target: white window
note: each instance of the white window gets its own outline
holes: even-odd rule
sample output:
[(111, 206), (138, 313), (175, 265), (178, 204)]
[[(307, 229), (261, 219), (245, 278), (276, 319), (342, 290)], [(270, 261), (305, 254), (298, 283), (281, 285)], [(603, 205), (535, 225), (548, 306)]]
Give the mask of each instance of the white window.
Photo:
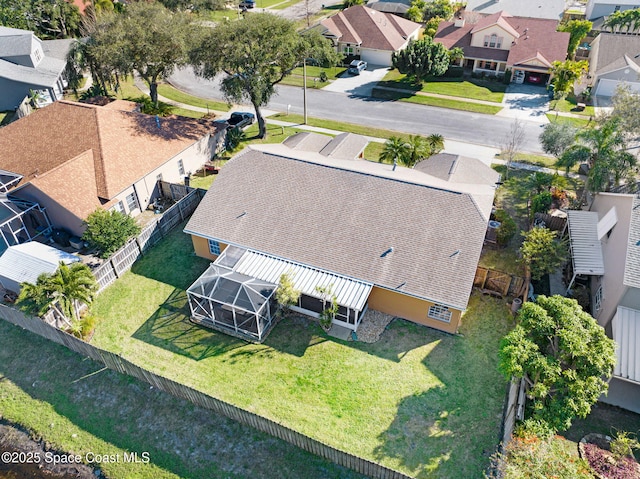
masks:
[(603, 295), (603, 287), (604, 286), (600, 285), (594, 296), (594, 312), (596, 312), (600, 311), (602, 307)]
[(135, 192), (132, 192), (132, 193), (126, 196), (126, 199), (127, 207), (130, 212), (138, 208), (138, 204), (137, 197)]
[(490, 38), (489, 45), (490, 48), (495, 48), (496, 46), (497, 40), (497, 36), (496, 34), (492, 34)]
[(181, 158), (179, 161), (178, 159), (178, 169), (179, 175), (183, 176), (185, 173), (185, 171), (183, 161)]
[(212, 255), (220, 255), (220, 245), (218, 241), (212, 240), (208, 240), (209, 246), (209, 250)]
[(120, 213), (125, 213), (122, 201), (120, 201), (112, 207), (111, 210), (114, 210)]
[(445, 322), (450, 322), (452, 314), (446, 306), (436, 304), (429, 307), (428, 317)]
[(488, 35), (484, 37), (484, 44), (483, 42), (484, 47), (488, 47), (489, 45), (489, 41), (490, 37)]

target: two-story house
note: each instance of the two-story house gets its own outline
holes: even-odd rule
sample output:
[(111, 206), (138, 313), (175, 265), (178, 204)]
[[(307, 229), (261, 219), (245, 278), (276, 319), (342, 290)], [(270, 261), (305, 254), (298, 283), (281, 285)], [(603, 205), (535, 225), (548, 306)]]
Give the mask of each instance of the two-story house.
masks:
[(491, 15), (481, 16), (465, 14), (451, 22), (441, 22), (434, 39), (449, 49), (459, 46), (465, 52), (461, 65), (475, 72), (483, 72), (489, 75), (503, 76), (508, 70), (512, 72), (512, 79), (519, 82), (530, 80), (545, 83), (549, 80), (549, 69), (554, 61), (562, 61), (566, 59), (569, 37), (569, 33), (556, 31), (558, 22), (554, 20), (523, 17), (515, 17), (504, 11), (500, 11)]
[(595, 20), (609, 15), (617, 11), (622, 11), (631, 9), (640, 8), (640, 0), (589, 0), (586, 6), (585, 15), (588, 20)]
[(65, 75), (66, 63), (65, 57), (71, 44), (74, 40), (61, 40), (43, 41), (36, 37), (34, 33), (30, 31), (0, 26), (0, 111), (15, 110), (24, 99), (35, 94), (35, 100), (39, 106), (44, 106), (63, 98), (63, 90), (67, 84)]

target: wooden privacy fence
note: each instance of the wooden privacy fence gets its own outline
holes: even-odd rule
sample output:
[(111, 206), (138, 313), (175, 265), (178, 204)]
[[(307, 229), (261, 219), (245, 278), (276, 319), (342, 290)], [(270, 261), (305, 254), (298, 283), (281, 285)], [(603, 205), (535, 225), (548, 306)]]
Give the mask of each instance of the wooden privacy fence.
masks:
[(534, 226), (543, 226), (551, 230), (563, 232), (567, 219), (562, 217), (555, 216), (545, 213), (541, 213), (539, 212), (534, 214)]
[(501, 297), (508, 296), (521, 296), (524, 292), (525, 282), (524, 278), (506, 273), (485, 268), (478, 267), (474, 279), (474, 287), (478, 288), (484, 293), (490, 294)]
[[(151, 247), (157, 243), (181, 222), (193, 213), (206, 192), (205, 190), (189, 188), (164, 182), (159, 183), (168, 185), (171, 198), (179, 197), (180, 199), (155, 220), (143, 228), (139, 236), (131, 240), (114, 254), (100, 266), (92, 271), (101, 291), (113, 282), (125, 272), (129, 270), (135, 261)], [(171, 186), (180, 186), (175, 192), (171, 190)], [(179, 196), (185, 191), (185, 196)]]
[(306, 451), (375, 479), (410, 479), (409, 476), (369, 460), (341, 450), (309, 437), (267, 418), (255, 414), (147, 370), (111, 352), (100, 349), (50, 325), (39, 319), (27, 317), (19, 310), (0, 304), (0, 318), (68, 348), (73, 351), (98, 362), (110, 369), (136, 378), (178, 398), (187, 400), (194, 404), (285, 441)]

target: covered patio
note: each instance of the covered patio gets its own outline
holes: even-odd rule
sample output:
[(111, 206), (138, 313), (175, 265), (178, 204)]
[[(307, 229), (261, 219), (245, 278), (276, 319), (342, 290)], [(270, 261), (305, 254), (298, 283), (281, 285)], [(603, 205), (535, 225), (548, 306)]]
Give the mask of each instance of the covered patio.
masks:
[(217, 264), (211, 264), (207, 270), (188, 288), (187, 293), (192, 320), (203, 325), (243, 339), (255, 342), (262, 342), (267, 336), (274, 324), (272, 316), (276, 308), (274, 295), (277, 285), (270, 283), (236, 272), (225, 266)]
[(567, 293), (570, 290), (578, 276), (600, 276), (604, 275), (604, 266), (602, 249), (598, 232), (598, 213), (594, 212), (575, 210), (569, 210), (567, 213), (567, 226), (570, 238), (570, 246), (573, 272), (572, 277), (567, 289)]

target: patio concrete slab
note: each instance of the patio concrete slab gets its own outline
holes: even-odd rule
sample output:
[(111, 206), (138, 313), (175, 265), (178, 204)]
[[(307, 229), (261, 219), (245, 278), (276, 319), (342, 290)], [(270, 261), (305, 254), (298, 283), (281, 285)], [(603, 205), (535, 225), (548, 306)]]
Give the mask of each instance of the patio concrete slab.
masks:
[(361, 72), (360, 75), (349, 75), (346, 71), (338, 78), (323, 88), (323, 90), (348, 94), (354, 96), (370, 97), (372, 94), (372, 89), (376, 86), (378, 82), (382, 80), (388, 71), (388, 67), (368, 65), (367, 69)]
[(335, 324), (333, 324), (331, 328), (327, 334), (332, 337), (346, 341), (350, 340), (352, 330), (342, 326)]

